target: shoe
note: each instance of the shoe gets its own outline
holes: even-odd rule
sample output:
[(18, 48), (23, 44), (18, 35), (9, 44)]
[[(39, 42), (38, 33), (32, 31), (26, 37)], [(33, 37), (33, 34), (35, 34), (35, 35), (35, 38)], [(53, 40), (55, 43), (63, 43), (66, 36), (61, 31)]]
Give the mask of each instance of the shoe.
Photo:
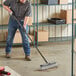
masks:
[(6, 58), (11, 58), (9, 54), (6, 54)]
[(31, 60), (30, 56), (27, 56), (25, 57), (26, 61), (31, 61)]

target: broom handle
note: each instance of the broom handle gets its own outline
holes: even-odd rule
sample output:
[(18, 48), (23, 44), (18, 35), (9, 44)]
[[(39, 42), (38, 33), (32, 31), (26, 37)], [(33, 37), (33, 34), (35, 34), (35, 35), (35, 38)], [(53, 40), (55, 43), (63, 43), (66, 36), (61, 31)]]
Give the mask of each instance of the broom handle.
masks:
[[(33, 45), (33, 42), (29, 35), (27, 34), (25, 29), (24, 28), (20, 23), (16, 17), (14, 16), (13, 15), (14, 18), (22, 29), (24, 29), (22, 30), (26, 32), (25, 33), (31, 41)], [(37, 50), (46, 63), (48, 63), (48, 62), (44, 56), (43, 55), (38, 48), (37, 46), (36, 48)]]

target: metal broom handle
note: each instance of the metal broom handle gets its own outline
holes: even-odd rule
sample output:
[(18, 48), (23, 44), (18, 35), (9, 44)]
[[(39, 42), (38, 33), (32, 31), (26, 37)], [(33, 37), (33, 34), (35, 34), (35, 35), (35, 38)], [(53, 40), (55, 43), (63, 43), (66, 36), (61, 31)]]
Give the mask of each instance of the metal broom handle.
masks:
[[(28, 36), (32, 43), (33, 45), (33, 41), (32, 40), (26, 32), (25, 28), (23, 27), (15, 16), (13, 16), (14, 18), (22, 29), (23, 29), (23, 32), (24, 30), (27, 36)], [(37, 50), (42, 57), (47, 64), (48, 62), (44, 56), (42, 54), (38, 48), (37, 46), (36, 48)]]

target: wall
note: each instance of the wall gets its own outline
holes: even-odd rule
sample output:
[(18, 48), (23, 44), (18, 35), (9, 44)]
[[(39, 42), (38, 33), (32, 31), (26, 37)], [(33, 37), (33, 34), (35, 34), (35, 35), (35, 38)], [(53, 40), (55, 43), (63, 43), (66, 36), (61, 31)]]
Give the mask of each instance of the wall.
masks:
[[(64, 7), (63, 5), (59, 5), (59, 6), (40, 6), (38, 7), (38, 20), (39, 22), (45, 22), (47, 20), (47, 18), (51, 18), (51, 17), (59, 17), (60, 16), (60, 11), (61, 9), (71, 9), (71, 5), (68, 6), (66, 5)], [(49, 37), (66, 37), (66, 36), (71, 36), (72, 35), (72, 29), (71, 28), (72, 26), (71, 25), (65, 25), (65, 26), (59, 25), (59, 26), (51, 26), (49, 27), (49, 26), (46, 26), (46, 27), (39, 27), (39, 29), (43, 29), (43, 30), (46, 30), (49, 31)], [(5, 25), (8, 24), (9, 16), (8, 12), (5, 9), (3, 9), (0, 7), (0, 17), (2, 17), (2, 18), (0, 18), (0, 25), (4, 24), (3, 25)], [(32, 18), (34, 22), (34, 10), (33, 9), (35, 8), (32, 6)], [(71, 4), (72, 0), (68, 0), (68, 2), (70, 2)], [(33, 3), (34, 0), (31, 0), (31, 1)], [(40, 0), (37, 1), (40, 3)], [(1, 0), (0, 0), (0, 3), (1, 3)], [(32, 31), (32, 28), (31, 31)], [(1, 12), (1, 11), (3, 11)], [(36, 7), (35, 7), (36, 8)], [(3, 13), (2, 13), (3, 12)], [(37, 17), (37, 16), (36, 16)], [(36, 20), (37, 21), (37, 20)], [(48, 29), (49, 28), (49, 29)]]

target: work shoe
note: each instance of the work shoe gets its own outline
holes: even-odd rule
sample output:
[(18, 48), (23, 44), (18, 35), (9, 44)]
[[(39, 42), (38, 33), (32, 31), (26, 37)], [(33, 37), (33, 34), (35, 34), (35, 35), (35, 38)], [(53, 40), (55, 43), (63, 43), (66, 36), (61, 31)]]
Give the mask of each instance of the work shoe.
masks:
[(25, 57), (26, 61), (31, 61), (31, 60), (30, 56), (27, 56)]
[(10, 55), (11, 54), (6, 54), (6, 58), (11, 58)]

